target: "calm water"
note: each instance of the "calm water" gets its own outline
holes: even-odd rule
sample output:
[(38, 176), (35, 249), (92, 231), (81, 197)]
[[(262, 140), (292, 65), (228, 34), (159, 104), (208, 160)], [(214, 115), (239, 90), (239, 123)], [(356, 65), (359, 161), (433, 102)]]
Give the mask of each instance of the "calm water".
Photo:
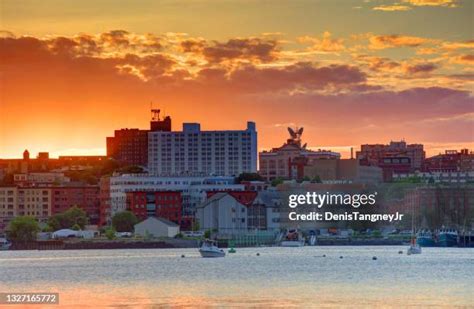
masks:
[(397, 254), (406, 247), (347, 247), (255, 248), (237, 249), (237, 253), (218, 259), (202, 259), (195, 249), (99, 250), (75, 251), (20, 251), (0, 252), (0, 292), (60, 292), (60, 305), (74, 305), (93, 308), (102, 306), (121, 307), (197, 306), (316, 307), (362, 307), (397, 306), (474, 307), (474, 249), (450, 248), (423, 248), (423, 254), (410, 256)]

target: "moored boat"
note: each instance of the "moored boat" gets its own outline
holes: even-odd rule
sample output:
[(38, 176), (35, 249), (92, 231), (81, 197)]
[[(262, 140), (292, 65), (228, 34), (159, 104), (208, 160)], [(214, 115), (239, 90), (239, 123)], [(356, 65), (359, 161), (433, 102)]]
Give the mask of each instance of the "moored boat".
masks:
[(302, 247), (305, 245), (305, 241), (300, 232), (296, 229), (291, 229), (289, 230), (288, 230), (285, 236), (280, 243), (280, 246), (285, 247)]
[(225, 253), (222, 249), (218, 249), (217, 242), (212, 240), (207, 239), (202, 242), (202, 243), (199, 249), (199, 251), (202, 257), (208, 258), (217, 257), (225, 257)]
[(410, 246), (407, 250), (407, 255), (417, 254), (421, 254), (422, 252), (421, 246), (417, 244), (417, 241), (415, 237), (413, 237), (411, 241)]
[(0, 238), (0, 250), (8, 250), (11, 246), (11, 242), (10, 242), (5, 238)]
[(442, 247), (452, 247), (457, 245), (458, 243), (458, 234), (457, 230), (453, 229), (443, 228), (438, 231), (438, 245)]
[(417, 232), (416, 242), (417, 244), (422, 247), (431, 247), (435, 246), (435, 242), (433, 233), (429, 230), (421, 230)]

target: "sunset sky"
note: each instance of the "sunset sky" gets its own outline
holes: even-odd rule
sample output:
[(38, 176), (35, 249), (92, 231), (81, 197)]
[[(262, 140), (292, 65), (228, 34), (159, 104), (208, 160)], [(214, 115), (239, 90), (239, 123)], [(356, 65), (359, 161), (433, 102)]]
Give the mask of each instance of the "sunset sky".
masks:
[(286, 126), (304, 126), (303, 139), (311, 148), (333, 149), (347, 157), (351, 146), (357, 148), (363, 143), (386, 143), (404, 138), (408, 143), (423, 143), (429, 156), (447, 149), (474, 148), (474, 38), (473, 33), (474, 1), (430, 0), (246, 1), (115, 1), (18, 1), (0, 0), (0, 158), (20, 157), (25, 148), (35, 157), (38, 151), (49, 151), (52, 156), (72, 154), (105, 154), (105, 138), (120, 128), (148, 128), (150, 102), (172, 117), (174, 130), (181, 130), (181, 122), (200, 122), (202, 129), (244, 129), (248, 119), (257, 122), (260, 150), (280, 146), (287, 137)]

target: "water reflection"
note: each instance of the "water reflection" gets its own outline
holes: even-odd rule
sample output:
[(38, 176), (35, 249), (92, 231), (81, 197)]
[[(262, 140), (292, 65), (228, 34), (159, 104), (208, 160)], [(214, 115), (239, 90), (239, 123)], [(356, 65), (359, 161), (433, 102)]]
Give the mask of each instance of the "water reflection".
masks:
[[(428, 248), (419, 256), (409, 256), (397, 254), (401, 247), (307, 247), (303, 248), (260, 248), (238, 249), (237, 253), (222, 259), (202, 259), (191, 249), (168, 250), (158, 249), (135, 250), (33, 251), (0, 252), (0, 291), (22, 292), (59, 292), (61, 305), (88, 307), (118, 306), (131, 308), (169, 306), (187, 307), (232, 306), (275, 307), (297, 307), (320, 306), (328, 307), (353, 306), (429, 306), (448, 307), (473, 305), (473, 296), (474, 250), (454, 248)], [(373, 255), (379, 258), (375, 261), (371, 259)]]

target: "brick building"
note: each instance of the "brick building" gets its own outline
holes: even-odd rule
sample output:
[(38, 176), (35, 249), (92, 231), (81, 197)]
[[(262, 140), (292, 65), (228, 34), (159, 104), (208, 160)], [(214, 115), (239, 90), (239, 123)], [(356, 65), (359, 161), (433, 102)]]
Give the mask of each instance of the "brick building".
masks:
[(150, 123), (150, 130), (144, 130), (135, 128), (131, 129), (125, 128), (126, 129), (115, 130), (113, 137), (106, 137), (107, 156), (127, 165), (135, 165), (146, 166), (148, 163), (148, 132), (161, 131), (167, 132), (171, 131), (171, 118), (168, 116), (161, 120), (159, 114), (161, 110), (151, 110), (152, 116)]
[(127, 210), (133, 212), (141, 221), (149, 217), (155, 217), (164, 218), (177, 224), (180, 225), (182, 220), (182, 197), (180, 192), (176, 191), (153, 191), (151, 192), (143, 191), (126, 192), (127, 206)]
[(461, 151), (451, 150), (446, 150), (444, 154), (440, 154), (426, 159), (423, 165), (423, 171), (428, 172), (468, 172), (474, 170), (474, 153), (469, 151), (468, 149), (462, 149)]
[(94, 225), (99, 224), (100, 216), (100, 211), (99, 186), (77, 186), (73, 187), (51, 187), (51, 214), (54, 215), (66, 211), (70, 208), (76, 206), (84, 210), (89, 218), (89, 223)]

